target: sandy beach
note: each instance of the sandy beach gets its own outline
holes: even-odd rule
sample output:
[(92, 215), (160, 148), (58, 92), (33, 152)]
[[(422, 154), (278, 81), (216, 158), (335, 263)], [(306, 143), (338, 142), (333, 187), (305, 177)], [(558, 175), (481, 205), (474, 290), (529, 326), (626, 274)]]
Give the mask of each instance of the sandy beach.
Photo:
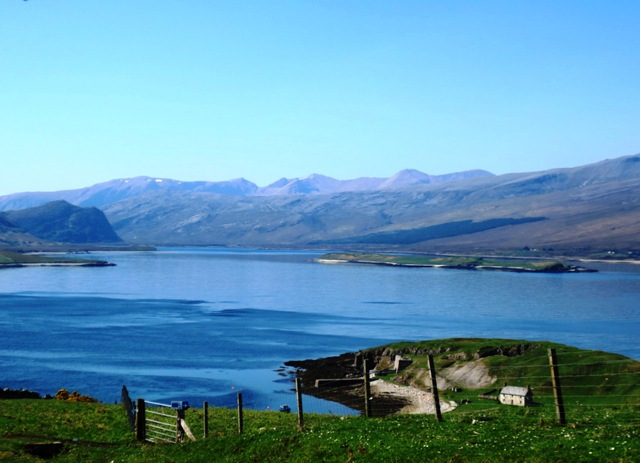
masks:
[[(400, 410), (399, 414), (435, 414), (435, 406), (432, 394), (421, 390), (411, 386), (401, 386), (378, 379), (370, 383), (372, 395), (377, 396), (392, 396), (402, 398), (410, 403)], [(448, 402), (440, 400), (440, 404), (441, 412), (447, 412), (453, 410), (458, 405), (454, 402)]]

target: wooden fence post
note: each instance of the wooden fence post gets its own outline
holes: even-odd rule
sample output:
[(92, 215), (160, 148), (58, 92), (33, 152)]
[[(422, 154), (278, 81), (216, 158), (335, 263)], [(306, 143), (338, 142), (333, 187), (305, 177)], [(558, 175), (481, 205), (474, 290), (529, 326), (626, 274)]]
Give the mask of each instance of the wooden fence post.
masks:
[(439, 395), (437, 385), (437, 378), (434, 363), (433, 356), (428, 354), (428, 362), (430, 377), (431, 377), (432, 393), (434, 402), (435, 410), (436, 417), (437, 421), (442, 421), (442, 415), (440, 406)]
[(203, 437), (207, 439), (209, 431), (208, 427), (209, 425), (208, 414), (208, 401), (204, 401), (203, 404), (204, 424), (204, 433)]
[(126, 385), (123, 385), (121, 393), (121, 404), (125, 411), (126, 411), (129, 424), (131, 431), (134, 433), (136, 429), (135, 424), (135, 408), (133, 403), (130, 398)]
[(298, 414), (298, 431), (302, 431), (304, 427), (303, 407), (301, 387), (301, 382), (299, 377), (295, 377), (296, 394)]
[(242, 397), (242, 393), (238, 391), (237, 396), (237, 406), (238, 428), (238, 433), (241, 434), (243, 433), (243, 412)]
[(548, 351), (551, 373), (552, 384), (553, 388), (557, 419), (560, 425), (566, 425), (566, 420), (564, 406), (561, 387), (556, 352), (555, 348), (549, 348)]
[(372, 417), (371, 402), (370, 381), (368, 369), (368, 363), (367, 359), (363, 359), (363, 365), (364, 391), (365, 409), (364, 407), (366, 417)]
[(146, 421), (145, 402), (143, 398), (138, 398), (136, 402), (136, 437), (138, 441), (146, 441)]

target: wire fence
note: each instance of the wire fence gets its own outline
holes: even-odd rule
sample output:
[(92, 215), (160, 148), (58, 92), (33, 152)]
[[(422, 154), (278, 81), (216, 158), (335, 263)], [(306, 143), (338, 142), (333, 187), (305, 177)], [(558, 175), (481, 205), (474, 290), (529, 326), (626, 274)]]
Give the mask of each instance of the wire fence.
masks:
[[(360, 415), (370, 417), (384, 417), (397, 414), (419, 414), (434, 420), (438, 419), (438, 407), (442, 413), (442, 421), (453, 420), (472, 423), (490, 416), (498, 417), (508, 409), (510, 413), (518, 413), (536, 423), (549, 423), (573, 426), (640, 426), (640, 363), (629, 359), (593, 361), (585, 361), (577, 354), (568, 355), (559, 362), (555, 359), (555, 350), (549, 349), (549, 362), (507, 366), (493, 365), (487, 366), (487, 374), (494, 382), (479, 388), (465, 387), (450, 381), (443, 382), (439, 372), (432, 368), (439, 381), (437, 403), (434, 397), (432, 377), (428, 371), (412, 379), (413, 385), (397, 384), (393, 379), (402, 381), (402, 375), (392, 374), (379, 378), (369, 371), (365, 361), (360, 375), (344, 378), (328, 378), (303, 384), (298, 376), (289, 388), (282, 389), (276, 394), (281, 404), (267, 409), (298, 415), (298, 429), (304, 429), (304, 414), (327, 413), (327, 404), (335, 404), (335, 413), (329, 408), (329, 413), (340, 415)], [(161, 404), (148, 403), (145, 439), (151, 441), (176, 440), (176, 416), (153, 407), (167, 408)], [(242, 392), (238, 392), (238, 432), (243, 433), (243, 415)], [(207, 415), (205, 410), (205, 436), (208, 432)], [(501, 384), (496, 383), (494, 378), (500, 378)], [(505, 400), (507, 392), (512, 394)], [(208, 410), (208, 402), (203, 409)], [(515, 403), (524, 405), (518, 408)]]

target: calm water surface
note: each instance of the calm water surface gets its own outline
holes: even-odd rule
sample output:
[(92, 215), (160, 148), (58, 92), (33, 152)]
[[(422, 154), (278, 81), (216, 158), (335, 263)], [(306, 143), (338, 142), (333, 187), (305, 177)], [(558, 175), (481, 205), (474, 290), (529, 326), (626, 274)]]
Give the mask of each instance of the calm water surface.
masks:
[[(94, 255), (118, 264), (108, 268), (25, 268), (0, 270), (0, 387), (27, 388), (50, 394), (62, 387), (88, 394), (107, 402), (118, 400), (121, 386), (125, 383), (133, 396), (159, 401), (188, 400), (198, 406), (204, 399), (217, 406), (233, 406), (237, 391), (242, 391), (245, 405), (258, 409), (275, 408), (282, 403), (293, 403), (290, 380), (278, 370), (286, 360), (328, 356), (396, 341), (457, 337), (494, 337), (555, 341), (589, 349), (602, 349), (640, 359), (638, 336), (640, 332), (640, 268), (632, 265), (598, 265), (601, 272), (588, 274), (524, 274), (500, 272), (317, 264), (311, 261), (320, 253), (302, 252), (180, 248), (150, 253), (107, 253)], [(349, 413), (345, 407), (307, 397), (304, 409), (318, 412)]]

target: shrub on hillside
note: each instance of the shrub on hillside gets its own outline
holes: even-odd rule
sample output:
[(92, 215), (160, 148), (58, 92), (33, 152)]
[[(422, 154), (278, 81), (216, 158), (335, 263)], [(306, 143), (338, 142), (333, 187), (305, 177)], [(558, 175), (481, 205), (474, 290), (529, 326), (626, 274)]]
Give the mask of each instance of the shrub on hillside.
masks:
[(61, 400), (75, 402), (98, 402), (98, 400), (89, 396), (82, 395), (76, 391), (69, 393), (69, 391), (65, 389), (61, 389), (56, 392), (55, 399), (57, 400)]

